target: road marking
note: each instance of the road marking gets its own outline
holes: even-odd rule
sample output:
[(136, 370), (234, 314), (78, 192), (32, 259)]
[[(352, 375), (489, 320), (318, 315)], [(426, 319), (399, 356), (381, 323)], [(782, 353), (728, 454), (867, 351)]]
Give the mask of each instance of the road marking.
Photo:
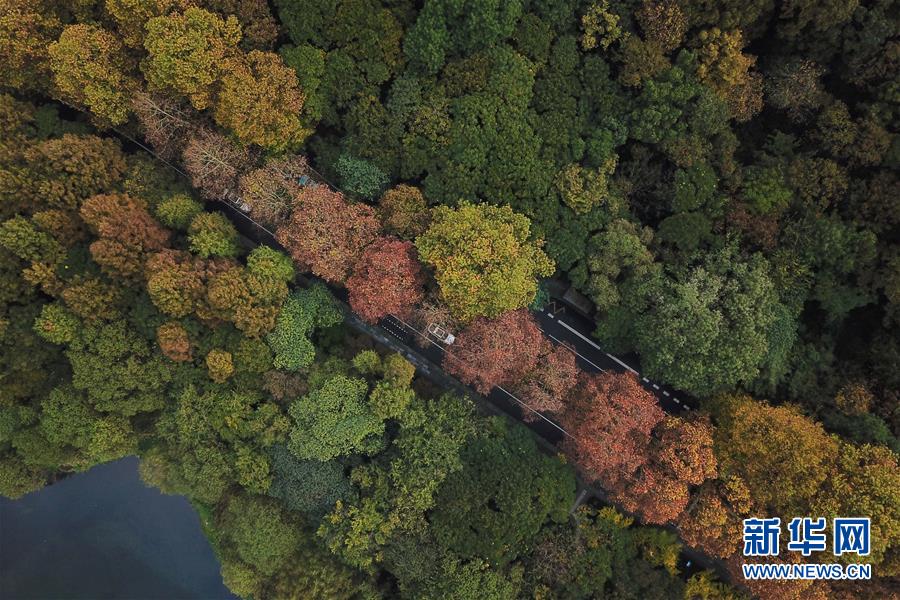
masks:
[(501, 386), (499, 385), (495, 387), (517, 402), (524, 408), (535, 414), (568, 437), (575, 439), (575, 438), (559, 425), (538, 411), (532, 408), (513, 394)]
[(670, 397), (670, 393), (669, 392), (664, 390), (663, 393), (663, 395), (668, 397), (669, 395)]
[(659, 390), (659, 386), (657, 384), (653, 384), (652, 387), (657, 390)]
[(589, 359), (580, 354), (569, 345), (563, 342), (551, 334), (547, 332), (542, 329), (541, 331), (547, 336), (556, 342), (556, 343), (565, 348), (595, 368), (602, 373), (606, 373), (607, 371)]
[(644, 377), (643, 376), (642, 380), (647, 383), (650, 383), (650, 380), (648, 378)]
[(673, 399), (675, 403), (680, 404), (680, 400), (677, 398), (673, 398)]
[(552, 319), (553, 318), (555, 318), (553, 314), (549, 312), (547, 312), (547, 316)]

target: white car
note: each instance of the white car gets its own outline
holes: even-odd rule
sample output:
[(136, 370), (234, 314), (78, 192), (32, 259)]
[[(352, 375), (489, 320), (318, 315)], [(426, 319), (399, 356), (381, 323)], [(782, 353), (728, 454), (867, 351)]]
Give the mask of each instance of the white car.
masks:
[(448, 345), (454, 344), (455, 336), (440, 325), (436, 323), (430, 323), (427, 328), (428, 333), (436, 337), (440, 341)]

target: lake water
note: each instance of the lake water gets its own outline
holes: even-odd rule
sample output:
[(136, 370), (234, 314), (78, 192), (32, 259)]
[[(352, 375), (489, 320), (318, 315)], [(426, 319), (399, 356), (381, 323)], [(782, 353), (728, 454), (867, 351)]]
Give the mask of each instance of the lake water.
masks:
[(199, 517), (185, 497), (165, 495), (143, 484), (138, 474), (138, 458), (129, 457), (65, 479), (53, 485), (14, 501), (0, 497), (0, 598), (12, 600), (42, 599), (131, 600), (235, 599), (221, 581), (218, 563), (208, 542), (202, 532)]

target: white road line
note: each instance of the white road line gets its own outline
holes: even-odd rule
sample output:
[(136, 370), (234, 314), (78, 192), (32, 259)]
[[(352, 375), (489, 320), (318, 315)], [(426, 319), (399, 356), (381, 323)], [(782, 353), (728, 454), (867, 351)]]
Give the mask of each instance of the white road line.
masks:
[(596, 349), (603, 351), (600, 347), (591, 340), (583, 335), (572, 327), (560, 319), (558, 321), (561, 325)]
[(559, 425), (538, 411), (536, 411), (503, 387), (498, 385), (496, 387), (523, 407), (539, 417), (561, 432), (568, 437), (575, 439), (575, 438)]
[(659, 386), (657, 384), (653, 384), (652, 387), (657, 390), (659, 390)]
[(570, 346), (542, 329), (542, 332), (557, 343), (565, 348), (604, 374), (607, 371), (601, 367), (579, 353)]
[(643, 376), (642, 380), (647, 383), (650, 383), (650, 380), (648, 378), (644, 377)]
[(549, 312), (547, 312), (547, 316), (552, 319), (553, 318), (555, 318), (553, 314)]
[(668, 397), (669, 395), (670, 397), (670, 393), (669, 392), (664, 390), (663, 393), (663, 395)]
[(675, 403), (680, 404), (680, 400), (677, 398), (673, 398), (673, 399)]

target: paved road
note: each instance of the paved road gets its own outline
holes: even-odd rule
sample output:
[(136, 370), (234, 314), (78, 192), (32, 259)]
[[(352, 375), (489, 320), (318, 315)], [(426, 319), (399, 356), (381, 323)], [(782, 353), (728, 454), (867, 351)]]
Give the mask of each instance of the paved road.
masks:
[[(596, 326), (592, 321), (565, 307), (561, 300), (542, 311), (533, 311), (545, 334), (557, 343), (564, 343), (576, 352), (578, 363), (587, 371), (613, 370), (639, 372), (633, 365), (638, 365), (636, 357), (617, 357), (603, 351), (590, 337)], [(433, 341), (422, 346), (415, 342), (421, 333), (393, 317), (386, 318), (376, 327), (363, 322), (348, 310), (348, 321), (352, 327), (374, 338), (409, 359), (424, 376), (447, 389), (454, 389), (463, 394), (473, 396), (472, 392), (442, 370), (444, 348)], [(527, 407), (511, 393), (501, 388), (495, 388), (484, 402), (479, 402), (490, 412), (518, 420), (536, 433), (536, 441), (545, 452), (554, 456), (558, 451), (556, 444), (568, 434), (556, 423), (548, 417), (531, 411), (533, 419), (521, 419)], [(270, 232), (228, 201), (222, 200), (215, 209), (211, 203), (204, 204), (208, 210), (217, 210), (224, 212), (242, 234), (257, 244), (263, 244), (287, 253)], [(659, 398), (661, 407), (672, 415), (691, 409), (684, 395), (641, 377), (642, 384)], [(685, 545), (681, 554), (694, 560), (698, 566), (715, 569), (721, 577), (727, 579), (727, 574), (722, 564)], [(585, 490), (605, 504), (610, 502), (605, 492), (578, 477), (581, 493), (575, 507), (583, 501)], [(176, 166), (160, 157), (138, 140), (114, 128), (123, 139), (140, 147), (178, 173), (189, 180), (187, 175)], [(346, 290), (329, 287), (346, 303)], [(674, 528), (667, 526), (669, 530), (678, 535)]]
[[(638, 375), (641, 384), (658, 398), (661, 407), (669, 414), (678, 415), (695, 408), (695, 402), (684, 394), (651, 380), (640, 373), (637, 358), (633, 356), (618, 357), (604, 351), (591, 336), (596, 327), (594, 323), (574, 310), (561, 300), (553, 300), (542, 311), (532, 311), (541, 329), (550, 340), (558, 344), (564, 344), (576, 353), (578, 365), (587, 372), (633, 372)], [(443, 365), (444, 347), (432, 339), (422, 347), (421, 332), (411, 325), (394, 316), (388, 316), (379, 323), (380, 328), (409, 348), (418, 346), (421, 353), (436, 365)], [(220, 206), (242, 233), (255, 242), (264, 244), (286, 252), (268, 231), (254, 225), (249, 217), (227, 202), (222, 202)], [(527, 409), (522, 402), (506, 390), (496, 389), (489, 394), (489, 399), (513, 414), (520, 414)], [(552, 419), (534, 414), (535, 420), (544, 422), (548, 427), (538, 426), (545, 438), (557, 442), (560, 434), (566, 435)], [(347, 302), (347, 291), (343, 288), (328, 286), (342, 302)]]
[(640, 365), (635, 356), (619, 357), (605, 352), (590, 335), (597, 328), (593, 322), (577, 313), (561, 301), (556, 300), (549, 303), (545, 310), (533, 312), (543, 332), (556, 343), (563, 343), (571, 347), (576, 354), (579, 366), (584, 370), (590, 372), (602, 372), (606, 371), (623, 372), (629, 371), (635, 373), (644, 387), (658, 398), (661, 407), (669, 414), (677, 415), (696, 408), (696, 401), (670, 387), (651, 380), (639, 372)]

